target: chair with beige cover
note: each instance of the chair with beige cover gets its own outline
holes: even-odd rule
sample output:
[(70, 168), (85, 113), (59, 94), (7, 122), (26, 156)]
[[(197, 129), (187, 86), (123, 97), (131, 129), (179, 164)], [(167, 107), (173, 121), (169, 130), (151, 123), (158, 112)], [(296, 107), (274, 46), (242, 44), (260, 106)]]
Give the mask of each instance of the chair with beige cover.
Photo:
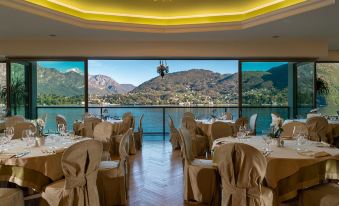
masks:
[(332, 143), (332, 139), (326, 136), (328, 129), (328, 121), (323, 117), (315, 116), (317, 117), (312, 117), (308, 119), (307, 118), (306, 125), (308, 130), (309, 138), (310, 140), (315, 141), (323, 141), (328, 143)]
[[(128, 131), (131, 127), (133, 132), (134, 130), (134, 119), (131, 113), (129, 111), (125, 116), (123, 119), (122, 126), (122, 128), (118, 135), (112, 136), (113, 142), (111, 150), (111, 151), (113, 155), (118, 156), (119, 154), (119, 147), (121, 140), (121, 139), (127, 131)], [(129, 135), (129, 154), (134, 155), (136, 154), (136, 150), (134, 137), (134, 133), (131, 134), (133, 135)]]
[(14, 125), (20, 122), (24, 122), (25, 120), (26, 119), (22, 116), (19, 115), (15, 116), (7, 117), (5, 121), (5, 125), (6, 129), (8, 127), (14, 127)]
[(234, 136), (233, 135), (234, 133), (233, 128), (232, 126), (224, 122), (217, 121), (217, 122), (212, 123), (211, 127), (211, 131), (210, 148), (212, 145), (213, 141), (219, 138), (226, 137)]
[(96, 185), (98, 171), (101, 159), (102, 151), (102, 145), (100, 142), (93, 140), (85, 140), (71, 146), (63, 152), (61, 162), (62, 168), (65, 178), (52, 183), (45, 188), (42, 195), (41, 205), (59, 206), (62, 205), (73, 205), (90, 206), (99, 205), (99, 197)]
[(97, 185), (99, 193), (100, 201), (100, 205), (105, 205), (109, 206), (116, 205), (124, 205), (127, 203), (128, 185), (128, 164), (129, 166), (128, 154), (129, 136), (131, 136), (133, 131), (134, 130), (130, 129), (122, 136), (119, 147), (119, 151), (120, 161), (103, 161), (101, 162), (98, 174)]
[(333, 183), (328, 183), (326, 184), (322, 184), (305, 190), (300, 193), (299, 198), (299, 205), (306, 206), (338, 206), (339, 204), (339, 184)]
[(204, 204), (211, 205), (219, 205), (219, 194), (217, 184), (217, 168), (213, 165), (211, 160), (195, 159), (192, 150), (192, 142), (189, 130), (183, 128), (179, 129), (180, 136), (182, 143), (181, 149), (183, 154), (184, 160), (184, 201), (193, 201)]
[(144, 115), (145, 114), (142, 114), (139, 120), (139, 123), (137, 132), (134, 132), (135, 147), (140, 150), (142, 148), (143, 136), (143, 130), (142, 123)]
[(30, 122), (20, 122), (16, 124), (15, 124), (13, 128), (14, 128), (14, 134), (13, 139), (17, 139), (22, 138), (22, 133), (24, 130), (28, 130), (29, 129), (34, 133), (36, 132), (36, 128), (34, 124)]
[(191, 136), (192, 142), (192, 150), (195, 157), (205, 155), (207, 150), (209, 149), (209, 141), (207, 136), (203, 134), (203, 132), (199, 130), (195, 121), (192, 117), (187, 116), (182, 118), (182, 127), (183, 127), (189, 130)]
[(170, 138), (169, 142), (170, 140), (172, 147), (173, 150), (180, 149), (181, 147), (181, 142), (180, 142), (181, 140), (179, 135), (179, 131), (175, 128), (174, 122), (171, 116), (169, 114), (169, 119), (170, 119), (169, 123), (170, 133)]
[(249, 125), (250, 130), (251, 128), (251, 133), (248, 135), (256, 135), (256, 126), (257, 118), (258, 114), (253, 114), (252, 116), (251, 114)]
[(213, 159), (213, 162), (217, 164), (222, 184), (222, 206), (273, 206), (273, 193), (270, 189), (263, 186), (262, 184), (265, 177), (267, 164), (266, 160), (262, 153), (250, 145), (239, 143), (227, 143), (229, 144), (222, 145), (216, 148)]
[(105, 161), (111, 160), (110, 150), (111, 146), (111, 138), (113, 131), (113, 127), (111, 123), (107, 122), (101, 122), (95, 126), (93, 134), (94, 140), (100, 141), (103, 145), (103, 149), (102, 156), (101, 160), (107, 160)]
[(296, 122), (296, 121), (294, 122), (289, 122), (283, 125), (282, 127), (283, 131), (282, 130), (281, 137), (284, 138), (289, 139), (293, 138), (293, 136), (294, 130), (298, 129), (298, 132), (302, 132), (303, 133), (308, 134), (308, 131), (305, 123), (301, 122)]
[(195, 115), (191, 112), (185, 112), (183, 115), (183, 117), (193, 117), (191, 118), (195, 119)]
[(248, 125), (248, 121), (247, 118), (243, 117), (239, 117), (241, 118), (238, 118), (235, 122), (236, 129), (235, 134), (238, 132), (240, 127), (245, 127), (243, 126)]
[(224, 119), (227, 120), (233, 120), (233, 116), (231, 112), (226, 112), (224, 116)]
[(90, 118), (85, 118), (84, 121), (84, 127), (82, 128), (81, 135), (85, 137), (91, 137), (92, 139), (93, 135), (94, 129), (96, 126), (97, 125), (102, 122), (102, 120), (98, 118), (94, 117), (88, 117)]
[(66, 132), (67, 130), (67, 123), (66, 118), (62, 115), (58, 114), (57, 116), (56, 114), (56, 127), (57, 129), (59, 124), (63, 124), (65, 126)]
[(24, 202), (23, 193), (20, 189), (14, 188), (0, 188), (0, 205), (3, 206), (24, 206)]

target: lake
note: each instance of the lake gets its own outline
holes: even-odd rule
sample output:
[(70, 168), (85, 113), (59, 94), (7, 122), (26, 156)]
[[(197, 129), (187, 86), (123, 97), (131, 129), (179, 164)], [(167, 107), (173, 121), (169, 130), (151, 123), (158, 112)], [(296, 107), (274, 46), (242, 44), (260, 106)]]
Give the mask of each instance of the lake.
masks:
[[(144, 113), (143, 128), (145, 133), (162, 133), (164, 129), (166, 133), (169, 133), (169, 114), (173, 119), (176, 127), (179, 128), (183, 114), (188, 111), (194, 113), (197, 119), (209, 119), (213, 113), (219, 116), (225, 111), (232, 112), (234, 119), (238, 118), (238, 108), (173, 108), (151, 107), (145, 107), (141, 108), (135, 107), (127, 108), (107, 108), (109, 115), (121, 117), (126, 112), (130, 112), (136, 117), (136, 128), (137, 128), (140, 116)], [(68, 124), (68, 129), (72, 131), (72, 125), (74, 121), (83, 119), (84, 108), (38, 108), (38, 116), (42, 116), (47, 111), (48, 115), (45, 131), (56, 131), (55, 115), (61, 114), (66, 117)], [(288, 118), (288, 108), (243, 108), (243, 116), (248, 117), (254, 113), (258, 113), (257, 126), (257, 132), (259, 133), (263, 130), (268, 129), (271, 122), (271, 113), (274, 112), (279, 113), (284, 119)], [(89, 112), (93, 114), (100, 115), (100, 108), (89, 108)], [(166, 126), (163, 128), (163, 123)]]

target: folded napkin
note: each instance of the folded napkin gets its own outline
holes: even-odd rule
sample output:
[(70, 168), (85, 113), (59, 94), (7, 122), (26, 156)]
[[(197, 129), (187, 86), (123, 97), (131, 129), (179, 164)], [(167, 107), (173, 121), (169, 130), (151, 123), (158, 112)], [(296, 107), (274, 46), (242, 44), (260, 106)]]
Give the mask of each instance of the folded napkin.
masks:
[(1, 159), (6, 160), (12, 158), (16, 155), (14, 154), (0, 154), (0, 161)]
[(305, 151), (303, 152), (299, 152), (300, 155), (303, 155), (317, 158), (329, 156), (330, 156), (332, 155), (324, 151), (315, 152), (311, 151)]

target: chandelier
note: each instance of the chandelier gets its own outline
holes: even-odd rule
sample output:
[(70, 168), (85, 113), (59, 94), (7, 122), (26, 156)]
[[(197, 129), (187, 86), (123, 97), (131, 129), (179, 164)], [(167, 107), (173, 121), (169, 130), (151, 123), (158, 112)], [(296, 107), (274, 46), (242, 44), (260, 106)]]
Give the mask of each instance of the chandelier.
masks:
[(157, 73), (159, 73), (159, 75), (163, 78), (165, 74), (166, 72), (166, 74), (169, 72), (169, 68), (167, 64), (166, 60), (160, 60), (160, 64), (157, 68)]

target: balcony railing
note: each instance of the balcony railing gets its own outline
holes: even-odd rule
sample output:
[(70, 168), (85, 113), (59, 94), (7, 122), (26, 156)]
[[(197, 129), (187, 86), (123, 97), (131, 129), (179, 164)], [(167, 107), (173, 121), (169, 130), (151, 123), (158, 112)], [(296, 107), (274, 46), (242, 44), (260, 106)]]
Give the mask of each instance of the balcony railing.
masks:
[[(169, 114), (173, 119), (176, 127), (180, 127), (182, 117), (184, 112), (190, 112), (194, 113), (197, 119), (206, 119), (211, 117), (211, 114), (220, 115), (224, 112), (231, 112), (236, 120), (239, 116), (239, 111), (243, 112), (241, 116), (248, 117), (256, 112), (258, 114), (257, 125), (257, 131), (261, 131), (268, 128), (271, 122), (271, 113), (274, 112), (278, 113), (285, 119), (289, 117), (289, 107), (281, 106), (262, 106), (254, 107), (245, 106), (240, 108), (236, 106), (212, 106), (208, 107), (204, 106), (194, 106), (190, 107), (180, 106), (106, 106), (90, 106), (87, 110), (91, 113), (99, 116), (103, 114), (104, 109), (107, 109), (109, 115), (121, 117), (126, 112), (132, 112), (136, 120), (136, 127), (137, 127), (139, 119), (143, 113), (144, 114), (143, 125), (144, 133), (151, 134), (165, 135), (169, 133)], [(76, 120), (82, 119), (85, 111), (85, 107), (63, 106), (41, 106), (37, 107), (37, 115), (40, 116), (44, 113), (48, 113), (48, 119), (46, 125), (46, 129), (52, 131), (56, 130), (55, 117), (58, 113), (64, 115), (69, 123), (68, 125), (68, 129), (72, 129), (72, 123)]]

